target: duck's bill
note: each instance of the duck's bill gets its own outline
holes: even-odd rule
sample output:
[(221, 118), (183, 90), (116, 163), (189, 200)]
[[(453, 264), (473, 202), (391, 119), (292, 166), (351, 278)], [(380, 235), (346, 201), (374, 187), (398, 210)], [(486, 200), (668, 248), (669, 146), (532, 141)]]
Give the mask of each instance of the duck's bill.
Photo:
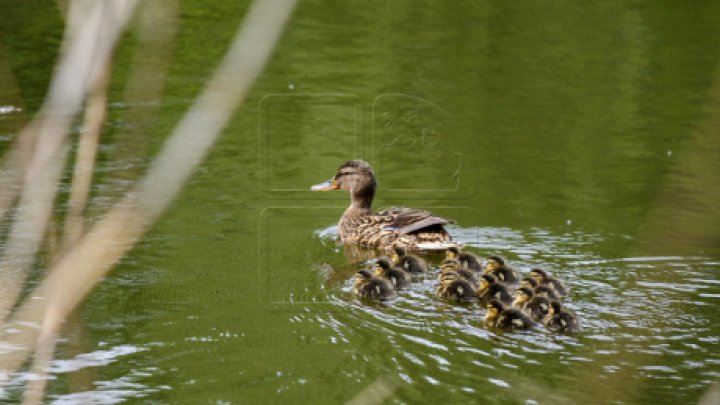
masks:
[(311, 188), (312, 191), (328, 191), (335, 190), (339, 188), (337, 184), (337, 183), (334, 182), (334, 179), (331, 179), (327, 181), (326, 182), (314, 185)]

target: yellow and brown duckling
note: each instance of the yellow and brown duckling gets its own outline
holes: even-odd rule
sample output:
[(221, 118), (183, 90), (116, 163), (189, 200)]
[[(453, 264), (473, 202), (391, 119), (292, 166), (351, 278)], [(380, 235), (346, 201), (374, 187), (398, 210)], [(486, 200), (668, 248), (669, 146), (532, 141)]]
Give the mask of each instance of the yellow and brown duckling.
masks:
[(479, 285), (479, 281), (478, 277), (475, 272), (462, 266), (462, 265), (458, 260), (454, 259), (445, 259), (441, 264), (441, 274), (447, 272), (454, 272), (458, 274), (469, 282), (477, 289)]
[(504, 259), (499, 256), (492, 256), (488, 258), (486, 266), (485, 273), (494, 275), (500, 281), (511, 287), (517, 286), (519, 282), (519, 278), (516, 271), (505, 263)]
[(516, 292), (516, 297), (511, 307), (521, 310), (524, 314), (528, 316), (533, 320), (538, 322), (542, 321), (547, 314), (550, 302), (547, 298), (539, 296), (535, 296), (532, 289), (525, 287), (520, 287)]
[(539, 285), (546, 285), (553, 289), (560, 298), (564, 298), (567, 294), (567, 289), (562, 281), (550, 276), (547, 272), (541, 269), (535, 269), (530, 270), (530, 277), (536, 280)]
[(475, 294), (475, 290), (473, 286), (456, 272), (449, 271), (440, 274), (440, 284), (436, 292), (437, 296), (443, 299), (456, 302), (467, 303), (476, 302), (477, 298)]
[(561, 301), (551, 301), (548, 312), (543, 321), (547, 328), (553, 331), (560, 332), (579, 332), (581, 329), (579, 322), (576, 316), (563, 308)]
[(413, 275), (418, 275), (426, 273), (428, 268), (426, 262), (422, 259), (413, 255), (409, 255), (404, 247), (397, 246), (393, 249), (394, 253), (392, 257), (393, 264), (402, 268)]
[(497, 300), (505, 305), (511, 305), (513, 301), (512, 296), (505, 285), (497, 280), (492, 274), (484, 274), (480, 279), (477, 295), (481, 302), (487, 303), (493, 300)]
[(381, 278), (375, 277), (367, 270), (360, 270), (355, 275), (355, 281), (352, 287), (353, 292), (361, 298), (384, 301), (390, 300), (395, 298), (395, 291), (388, 281)]
[(407, 288), (411, 285), (410, 274), (400, 267), (393, 267), (389, 261), (385, 259), (379, 259), (376, 263), (375, 271), (374, 275), (391, 283), (395, 290)]
[(459, 261), (461, 265), (468, 269), (473, 271), (477, 274), (480, 275), (483, 271), (481, 260), (479, 257), (469, 252), (461, 252), (459, 248), (455, 247), (450, 247), (446, 252), (446, 259), (452, 260), (453, 259)]
[(486, 306), (487, 311), (484, 321), (485, 326), (506, 330), (526, 330), (534, 327), (534, 322), (519, 310), (514, 308), (508, 308), (501, 302), (497, 300), (490, 300)]
[(538, 285), (537, 281), (534, 279), (530, 277), (525, 277), (523, 278), (522, 278), (519, 284), (520, 289), (521, 288), (529, 288), (530, 290), (534, 290)]
[(408, 208), (391, 208), (373, 213), (371, 207), (377, 186), (374, 172), (368, 163), (362, 160), (350, 160), (340, 166), (333, 178), (324, 183), (313, 186), (310, 190), (317, 191), (344, 190), (350, 192), (351, 203), (338, 222), (338, 233), (340, 240), (344, 243), (356, 244), (383, 249), (388, 249), (401, 246), (411, 250), (419, 250), (446, 249), (457, 244), (443, 227), (451, 221), (423, 210)]
[(551, 301), (554, 300), (561, 300), (562, 298), (557, 295), (554, 289), (546, 285), (539, 285), (533, 289), (534, 296), (543, 297)]

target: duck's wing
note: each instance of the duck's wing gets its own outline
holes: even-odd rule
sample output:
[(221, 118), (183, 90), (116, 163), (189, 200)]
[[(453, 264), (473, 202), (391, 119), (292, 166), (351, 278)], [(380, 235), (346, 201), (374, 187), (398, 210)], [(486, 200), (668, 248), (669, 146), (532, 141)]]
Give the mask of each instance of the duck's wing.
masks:
[(394, 207), (379, 211), (374, 215), (383, 217), (384, 228), (394, 230), (401, 234), (407, 234), (436, 225), (444, 225), (449, 223), (453, 223), (453, 221), (437, 216), (428, 211), (410, 208), (402, 208)]

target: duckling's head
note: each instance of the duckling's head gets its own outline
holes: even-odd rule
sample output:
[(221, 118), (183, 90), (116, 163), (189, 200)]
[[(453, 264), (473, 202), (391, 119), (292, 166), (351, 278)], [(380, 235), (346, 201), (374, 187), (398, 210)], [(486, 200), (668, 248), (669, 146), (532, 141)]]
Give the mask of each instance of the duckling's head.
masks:
[(368, 163), (362, 160), (351, 160), (346, 162), (338, 168), (335, 176), (331, 179), (323, 183), (311, 187), (311, 190), (316, 191), (344, 190), (352, 193), (350, 194), (369, 194), (372, 198), (376, 186), (376, 182), (374, 172)]
[(530, 277), (526, 277), (522, 279), (520, 283), (520, 287), (528, 288), (532, 290), (532, 289), (536, 288), (538, 283), (534, 278)]
[(391, 265), (389, 261), (388, 260), (383, 258), (384, 259), (378, 259), (376, 263), (375, 271), (375, 275), (380, 276), (384, 275), (386, 271), (390, 269)]
[(540, 269), (532, 269), (530, 272), (530, 277), (537, 281), (537, 283), (542, 283), (547, 279), (548, 275), (544, 270)]
[(405, 248), (400, 246), (396, 246), (393, 250), (394, 252), (392, 258), (391, 258), (394, 264), (399, 264), (401, 258), (405, 256), (406, 256), (407, 252)]
[(505, 262), (503, 258), (499, 256), (490, 256), (487, 261), (486, 268), (486, 272), (492, 272), (499, 268), (503, 267), (505, 266)]
[(483, 291), (488, 288), (493, 284), (497, 283), (497, 278), (494, 276), (490, 274), (483, 274), (479, 281), (479, 290)]
[(487, 303), (486, 307), (487, 311), (486, 317), (491, 318), (497, 317), (499, 314), (504, 308), (504, 306), (500, 301), (496, 300), (492, 300)]
[(459, 261), (455, 259), (447, 259), (442, 262), (440, 267), (442, 272), (451, 271), (455, 271), (461, 268), (462, 267)]
[(517, 290), (517, 293), (516, 302), (520, 303), (529, 301), (532, 297), (533, 293), (531, 289), (524, 287), (522, 287)]
[(459, 257), (460, 253), (459, 249), (458, 248), (453, 246), (446, 250), (446, 259), (456, 259)]
[(545, 285), (540, 285), (534, 289), (534, 295), (544, 297), (550, 300), (558, 300), (558, 299), (557, 295), (553, 289)]
[(356, 272), (355, 275), (354, 287), (356, 287), (364, 285), (370, 281), (372, 277), (372, 275), (370, 271), (363, 269)]
[(461, 277), (455, 272), (449, 271), (451, 272), (444, 272), (439, 275), (439, 279), (441, 286), (446, 287), (455, 282)]
[(560, 301), (556, 300), (551, 300), (549, 305), (548, 310), (547, 316), (551, 317), (552, 316), (559, 313), (562, 309), (562, 305)]

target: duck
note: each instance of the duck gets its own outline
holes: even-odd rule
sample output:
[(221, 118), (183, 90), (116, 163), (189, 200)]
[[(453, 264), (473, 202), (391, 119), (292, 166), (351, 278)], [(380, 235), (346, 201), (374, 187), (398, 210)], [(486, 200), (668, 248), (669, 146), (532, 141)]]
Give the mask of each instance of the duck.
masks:
[(481, 259), (477, 256), (469, 252), (461, 252), (458, 247), (453, 246), (449, 248), (446, 252), (446, 259), (453, 259), (457, 260), (465, 267), (476, 272), (479, 276), (483, 270), (481, 263)]
[(521, 288), (529, 288), (530, 290), (534, 290), (537, 286), (538, 284), (536, 280), (530, 277), (525, 277), (523, 278), (522, 278), (519, 284), (520, 289)]
[(455, 259), (445, 259), (441, 264), (441, 275), (446, 272), (454, 272), (458, 274), (473, 285), (476, 290), (479, 286), (479, 280), (477, 276), (473, 271), (463, 267), (459, 261)]
[(567, 288), (562, 281), (551, 276), (545, 271), (541, 269), (535, 268), (530, 271), (530, 277), (536, 280), (539, 285), (546, 285), (553, 289), (560, 298), (564, 298), (567, 294)]
[(355, 275), (355, 280), (351, 290), (361, 298), (382, 301), (386, 301), (394, 299), (396, 295), (392, 286), (385, 280), (374, 276), (367, 270), (359, 270)]
[(440, 298), (452, 301), (464, 303), (469, 303), (476, 302), (477, 298), (475, 294), (475, 290), (473, 286), (456, 272), (449, 271), (441, 274), (440, 277), (440, 284), (436, 291), (436, 295)]
[(397, 290), (408, 288), (411, 284), (410, 279), (410, 274), (402, 268), (397, 267), (393, 267), (389, 261), (385, 259), (379, 259), (376, 263), (375, 271), (374, 275), (387, 281)]
[(385, 250), (400, 246), (411, 251), (446, 249), (457, 244), (443, 226), (453, 222), (424, 210), (412, 208), (389, 208), (373, 213), (371, 207), (377, 187), (376, 177), (370, 165), (365, 161), (356, 159), (345, 162), (338, 169), (335, 175), (329, 180), (311, 187), (311, 191), (321, 191), (344, 190), (350, 193), (351, 203), (340, 218), (338, 225), (338, 237), (343, 244), (355, 244)]
[(519, 279), (517, 272), (511, 267), (507, 266), (503, 258), (499, 256), (492, 256), (488, 258), (485, 273), (492, 274), (507, 285), (511, 287), (517, 286)]
[(394, 253), (392, 257), (393, 264), (402, 268), (413, 275), (418, 275), (426, 273), (428, 269), (426, 262), (422, 259), (413, 255), (409, 255), (404, 247), (400, 246), (397, 246), (393, 249)]
[(506, 330), (525, 330), (533, 328), (535, 325), (533, 321), (519, 310), (515, 308), (508, 308), (501, 302), (497, 300), (491, 300), (486, 305), (487, 311), (484, 319), (484, 323), (486, 326)]
[(547, 328), (556, 332), (568, 332), (572, 333), (582, 331), (578, 320), (576, 316), (570, 312), (564, 309), (560, 301), (552, 300), (548, 309), (548, 312), (543, 321)]
[(553, 289), (546, 285), (539, 285), (533, 289), (534, 296), (543, 297), (549, 300), (561, 300), (561, 296), (560, 298)]
[(547, 314), (550, 302), (547, 298), (540, 296), (535, 296), (532, 289), (525, 287), (520, 287), (517, 291), (515, 299), (512, 304), (512, 307), (520, 310), (534, 321), (541, 322)]
[(487, 303), (493, 300), (497, 300), (505, 305), (512, 305), (513, 299), (506, 286), (500, 282), (492, 274), (484, 274), (480, 279), (478, 288), (476, 293), (481, 302)]

